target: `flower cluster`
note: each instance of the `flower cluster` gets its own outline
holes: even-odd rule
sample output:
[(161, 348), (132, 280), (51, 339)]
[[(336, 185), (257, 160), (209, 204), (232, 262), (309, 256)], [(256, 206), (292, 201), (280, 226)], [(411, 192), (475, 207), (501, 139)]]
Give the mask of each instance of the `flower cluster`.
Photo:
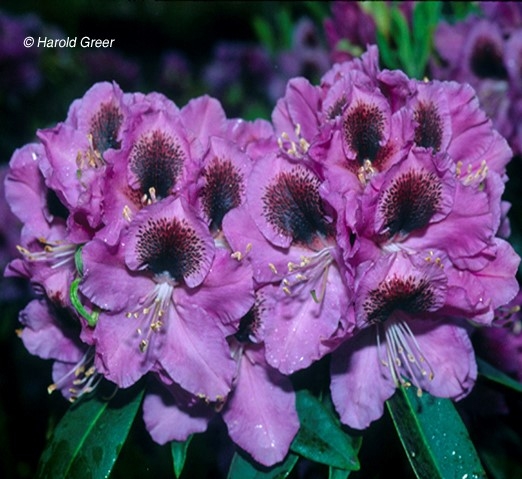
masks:
[(143, 410), (145, 423), (155, 442), (183, 441), (192, 433), (204, 431), (213, 415), (220, 414), (233, 441), (267, 467), (283, 460), (299, 427), (291, 375), (330, 355), (332, 399), (343, 423), (362, 430), (381, 415), (384, 403), (398, 386), (412, 386), (441, 397), (462, 398), (472, 389), (477, 373), (469, 332), (475, 325), (492, 325), (496, 310), (513, 299), (519, 289), (515, 277), (519, 259), (502, 235), (508, 234), (507, 205), (501, 201), (511, 151), (480, 108), (473, 88), (458, 83), (410, 80), (403, 72), (379, 69), (377, 48), (371, 47), (361, 58), (333, 66), (316, 87), (302, 77), (290, 80), (272, 115), (272, 122), (228, 119), (218, 101), (205, 95), (180, 108), (161, 94), (123, 93), (116, 84), (98, 83), (72, 104), (65, 122), (38, 132), (39, 140), (14, 152), (4, 188), (12, 210), (24, 224), (19, 249), (23, 256), (10, 263), (7, 273), (28, 278), (41, 294), (21, 312), (21, 338), (30, 352), (55, 360), (53, 387), (72, 399), (92, 390), (103, 377), (123, 389), (148, 378)]
[(519, 125), (518, 119), (522, 110), (522, 90), (520, 82), (522, 43), (522, 6), (517, 2), (479, 2), (483, 15), (471, 15), (464, 21), (454, 24), (441, 22), (434, 35), (435, 47), (441, 61), (432, 61), (432, 73), (438, 78), (470, 83), (476, 91), (483, 108), (492, 120), (495, 127), (508, 141), (515, 154), (522, 154), (522, 131)]

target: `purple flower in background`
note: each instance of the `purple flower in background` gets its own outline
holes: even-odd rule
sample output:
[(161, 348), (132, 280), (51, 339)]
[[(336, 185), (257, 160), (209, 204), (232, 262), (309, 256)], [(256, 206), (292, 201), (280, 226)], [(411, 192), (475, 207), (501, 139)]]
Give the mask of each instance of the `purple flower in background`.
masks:
[(2, 75), (0, 82), (2, 90), (12, 96), (18, 96), (21, 92), (32, 93), (39, 89), (43, 81), (40, 66), (40, 60), (42, 53), (42, 49), (36, 48), (25, 48), (24, 39), (29, 36), (38, 38), (44, 31), (43, 24), (36, 15), (31, 14), (20, 16), (13, 16), (0, 11), (0, 68)]
[(193, 82), (190, 62), (183, 53), (173, 50), (169, 50), (161, 56), (159, 67), (159, 78), (158, 83), (160, 90), (166, 93), (170, 97), (176, 100), (187, 95)]
[(331, 65), (327, 50), (322, 43), (319, 33), (313, 22), (309, 19), (303, 16), (295, 25), (292, 38), (292, 42), (289, 48), (280, 52), (277, 56), (275, 61), (276, 67), (269, 89), (271, 102), (277, 101), (284, 93), (286, 85), (289, 79), (296, 77), (304, 77), (315, 83), (328, 69)]
[(261, 46), (254, 44), (226, 42), (220, 42), (215, 46), (212, 59), (204, 69), (203, 78), (208, 92), (222, 101), (229, 115), (237, 116), (243, 107), (252, 103), (258, 103), (263, 104), (269, 100), (267, 93), (267, 85), (270, 85), (274, 75), (273, 66), (269, 53)]
[(350, 60), (362, 53), (367, 45), (375, 43), (376, 33), (376, 28), (375, 23), (371, 15), (364, 11), (363, 7), (357, 2), (334, 1), (331, 6), (332, 16), (324, 21), (324, 28), (326, 36), (331, 52), (332, 60), (337, 63)]
[(485, 14), (485, 18), (473, 15), (458, 23), (451, 25), (442, 21), (435, 32), (434, 44), (441, 61), (432, 60), (432, 74), (440, 79), (469, 83), (475, 89), (483, 109), (492, 120), (494, 126), (507, 140), (514, 153), (519, 154), (522, 150), (521, 135), (517, 120), (522, 89), (520, 87), (520, 61), (522, 26), (520, 5), (513, 2), (482, 2), (480, 6)]
[(107, 81), (113, 81), (119, 84), (122, 88), (133, 90), (139, 88), (143, 81), (142, 67), (139, 61), (126, 55), (122, 52), (115, 48), (110, 48), (106, 49), (82, 49), (79, 60), (85, 71), (89, 83), (93, 83)]

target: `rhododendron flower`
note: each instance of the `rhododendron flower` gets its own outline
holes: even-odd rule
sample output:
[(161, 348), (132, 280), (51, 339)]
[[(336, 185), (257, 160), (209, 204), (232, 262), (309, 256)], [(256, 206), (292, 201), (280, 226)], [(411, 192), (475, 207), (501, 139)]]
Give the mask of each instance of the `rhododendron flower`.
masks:
[(92, 391), (102, 378), (94, 366), (94, 349), (80, 340), (80, 325), (68, 310), (57, 306), (44, 299), (34, 299), (20, 313), (20, 321), (23, 327), (18, 333), (28, 351), (44, 359), (53, 359), (53, 377), (54, 383), (49, 386), (48, 391), (60, 390), (63, 396), (72, 402), (81, 396)]
[(381, 257), (377, 262), (363, 263), (358, 272), (359, 284), (355, 291), (357, 319), (363, 331), (332, 354), (332, 398), (343, 422), (353, 427), (362, 429), (382, 415), (384, 402), (392, 395), (396, 387), (413, 385), (418, 391), (425, 390), (437, 396), (458, 399), (470, 391), (476, 377), (476, 366), (470, 340), (466, 331), (461, 325), (445, 318), (443, 308), (447, 293), (448, 281), (444, 272), (444, 261), (428, 261), (421, 255), (408, 255), (403, 252)]
[(349, 334), (352, 319), (349, 313), (350, 289), (337, 262), (340, 253), (334, 241), (333, 211), (322, 202), (319, 195), (320, 179), (302, 164), (289, 161), (281, 155), (272, 155), (257, 159), (247, 182), (247, 206), (228, 218), (224, 226), (225, 233), (234, 250), (248, 253), (247, 258), (253, 266), (255, 280), (262, 285), (259, 291), (266, 299), (260, 315), (268, 362), (285, 374), (304, 368), (332, 350), (331, 340), (339, 334)]
[[(65, 122), (38, 132), (39, 141), (14, 152), (4, 186), (12, 211), (23, 224), (18, 250), (22, 254), (8, 265), (7, 274), (29, 278), (40, 296), (20, 314), (22, 340), (30, 352), (55, 361), (52, 386), (71, 400), (92, 390), (104, 378), (125, 389), (145, 378), (144, 423), (157, 443), (187, 440), (193, 433), (203, 432), (218, 415), (233, 442), (260, 464), (269, 467), (285, 459), (300, 426), (292, 382), (304, 382), (317, 361), (329, 368), (331, 400), (344, 424), (361, 430), (380, 417), (385, 403), (398, 387), (414, 387), (418, 393), (460, 400), (471, 391), (478, 372), (471, 337), (475, 329), (500, 324), (499, 313), (517, 295), (519, 258), (505, 238), (509, 234), (508, 203), (502, 201), (512, 151), (481, 108), (474, 88), (451, 81), (415, 81), (400, 71), (380, 70), (377, 47), (370, 47), (363, 57), (331, 67), (316, 86), (304, 78), (291, 78), (269, 121), (228, 120), (220, 103), (207, 95), (196, 98), (180, 108), (161, 93), (125, 93), (114, 83), (98, 83), (71, 105)], [(479, 44), (486, 31), (482, 25), (473, 36)], [(483, 68), (475, 56), (470, 67)], [(305, 24), (300, 42), (307, 41)]]
[[(83, 250), (85, 272), (81, 287), (82, 292), (103, 310), (93, 333), (98, 370), (122, 387), (130, 386), (149, 370), (161, 368), (172, 380), (191, 393), (213, 401), (229, 392), (234, 371), (234, 363), (224, 336), (234, 332), (239, 320), (251, 306), (252, 294), (248, 268), (232, 259), (225, 250), (215, 248), (213, 240), (205, 224), (183, 205), (181, 200), (170, 197), (144, 208), (137, 214), (117, 247), (113, 248), (98, 240), (88, 243)], [(216, 295), (221, 296), (228, 288), (231, 294), (226, 302), (215, 302)]]
[[(383, 404), (396, 387), (412, 384), (437, 396), (463, 398), (472, 388), (476, 375), (476, 365), (465, 321), (489, 325), (494, 319), (494, 310), (514, 297), (518, 289), (515, 277), (519, 259), (510, 246), (496, 236), (505, 219), (505, 206), (501, 202), (511, 150), (482, 112), (471, 87), (448, 82), (421, 82), (408, 79), (402, 72), (380, 71), (375, 48), (370, 50), (361, 59), (335, 66), (323, 76), (320, 90), (298, 79), (289, 82), (287, 93), (274, 110), (274, 122), (280, 137), (280, 154), (320, 174), (317, 189), (320, 199), (336, 213), (331, 235), (341, 252), (335, 256), (343, 278), (353, 290), (355, 329), (331, 341), (332, 397), (344, 423), (362, 429), (382, 414)], [(324, 345), (325, 337), (315, 326), (301, 343), (313, 344), (316, 333)], [(285, 364), (271, 361), (271, 346), (264, 330), (268, 361), (286, 373)], [(284, 237), (261, 230), (269, 240), (285, 248)], [(292, 328), (277, 338), (282, 345), (296, 332)], [(284, 315), (282, 298), (278, 298), (280, 315)], [(338, 297), (340, 288), (325, 289)], [(257, 219), (267, 213), (257, 206)], [(374, 379), (368, 382), (368, 370)]]
[(519, 155), (522, 150), (521, 136), (517, 121), (521, 94), (519, 78), (521, 42), (520, 38), (522, 27), (520, 6), (515, 2), (481, 2), (480, 6), (485, 16), (471, 15), (464, 20), (451, 25), (444, 21), (439, 24), (434, 35), (435, 50), (442, 61), (438, 62), (434, 56), (431, 67), (433, 76), (440, 79), (469, 83), (476, 91), (482, 107), (493, 122), (494, 126), (507, 140), (514, 153)]
[(266, 363), (264, 347), (261, 340), (256, 339), (259, 333), (258, 329), (261, 319), (258, 315), (263, 306), (258, 297), (254, 306), (242, 319), (238, 332), (229, 341), (237, 366), (234, 382), (234, 387), (228, 398), (209, 404), (194, 396), (189, 395), (175, 384), (154, 387), (144, 400), (144, 418), (146, 425), (154, 440), (161, 444), (172, 440), (185, 441), (192, 433), (205, 431), (208, 423), (216, 414), (221, 414), (232, 440), (251, 455), (256, 461), (266, 466), (270, 466), (284, 459), (299, 428), (299, 422), (295, 406), (295, 396), (290, 379)]

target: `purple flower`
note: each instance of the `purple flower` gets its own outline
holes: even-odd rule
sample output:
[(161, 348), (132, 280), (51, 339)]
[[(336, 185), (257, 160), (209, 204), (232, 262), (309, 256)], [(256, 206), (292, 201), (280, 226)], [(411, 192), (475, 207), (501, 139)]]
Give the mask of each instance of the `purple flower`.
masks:
[(282, 155), (271, 155), (257, 159), (247, 182), (247, 205), (230, 214), (224, 221), (224, 232), (233, 249), (246, 256), (253, 267), (255, 280), (261, 285), (259, 293), (264, 298), (263, 306), (259, 313), (262, 332), (261, 337), (265, 342), (267, 362), (286, 375), (306, 367), (332, 350), (337, 336), (349, 333), (353, 326), (349, 308), (350, 294), (343, 267), (339, 265), (339, 251), (334, 241), (333, 211), (319, 198), (320, 179), (304, 165), (286, 160)]
[(37, 299), (32, 301), (20, 313), (20, 321), (23, 327), (18, 334), (29, 352), (44, 359), (50, 359), (54, 360), (52, 373), (54, 382), (48, 387), (49, 394), (58, 388), (66, 399), (72, 402), (84, 394), (91, 392), (102, 378), (93, 365), (94, 353), (92, 348), (80, 340), (80, 325), (68, 310), (56, 306), (44, 299)]
[[(81, 288), (82, 292), (103, 310), (93, 334), (96, 350), (96, 364), (102, 373), (122, 387), (131, 385), (148, 371), (160, 368), (175, 382), (191, 393), (213, 401), (229, 392), (235, 367), (224, 336), (234, 332), (240, 318), (250, 308), (252, 297), (249, 270), (231, 258), (225, 250), (216, 249), (206, 226), (193, 212), (185, 207), (180, 199), (167, 198), (142, 209), (136, 216), (116, 247), (111, 247), (96, 239), (83, 248), (85, 273)], [(230, 290), (229, 300), (224, 303), (215, 300), (224, 295)]]
[[(349, 305), (341, 312), (340, 332), (318, 333), (321, 346), (329, 345), (332, 353), (332, 397), (344, 423), (362, 429), (382, 414), (383, 404), (397, 386), (411, 385), (441, 397), (463, 398), (472, 388), (477, 371), (466, 323), (491, 325), (497, 309), (511, 300), (519, 289), (515, 277), (519, 259), (511, 247), (497, 236), (501, 226), (504, 230), (506, 205), (501, 202), (511, 152), (505, 140), (493, 129), (470, 87), (450, 82), (421, 82), (410, 80), (402, 72), (379, 70), (376, 50), (372, 48), (361, 59), (334, 66), (324, 75), (319, 89), (299, 79), (289, 82), (285, 97), (279, 101), (272, 118), (279, 136), (280, 155), (296, 168), (308, 168), (316, 174), (319, 199), (332, 210), (331, 230), (321, 235), (336, 244), (335, 263), (347, 286)], [(268, 317), (260, 323), (269, 363), (286, 372), (294, 371), (286, 366), (292, 355), (285, 348), (300, 328)], [(262, 218), (270, 208), (264, 196), (257, 194), (265, 203), (249, 199), (257, 190), (268, 191), (271, 174), (255, 175), (263, 163), (260, 159), (255, 165), (251, 178), (256, 180), (248, 198), (259, 229), (273, 245), (285, 248), (291, 241)], [(299, 316), (297, 309), (288, 309), (282, 295), (276, 297), (277, 284), (260, 287), (268, 310), (278, 311), (273, 317)], [(252, 261), (255, 273), (262, 267), (253, 256), (257, 244), (252, 233), (244, 235), (252, 244)], [(285, 277), (281, 285), (293, 293), (298, 275)], [(300, 352), (314, 342), (314, 336), (300, 335)], [(344, 290), (331, 284), (324, 290), (338, 298)], [(277, 331), (278, 357), (270, 340), (270, 331)], [(322, 355), (308, 353), (301, 356), (315, 360)], [(356, 325), (347, 328), (352, 314)], [(315, 215), (306, 213), (308, 225)], [(318, 332), (317, 324), (310, 331)]]
[[(0, 227), (0, 272), (3, 272), (10, 261), (17, 256), (17, 247), (19, 243), (22, 226), (22, 222), (11, 211), (5, 197), (5, 186), (4, 182), (9, 170), (7, 165), (0, 166), (0, 216), (2, 220)], [(28, 291), (19, 281), (9, 278), (0, 277), (0, 302), (18, 300), (27, 296)]]
[(95, 230), (101, 227), (103, 208), (103, 179), (106, 173), (108, 152), (120, 148), (125, 121), (129, 115), (128, 110), (129, 96), (124, 96), (117, 84), (97, 83), (82, 98), (74, 101), (70, 107), (66, 121), (53, 128), (38, 131), (38, 135), (45, 149), (46, 155), (42, 157), (39, 166), (48, 187), (55, 191), (60, 200), (69, 211), (68, 224), (72, 234), (76, 233), (83, 239), (92, 237)]
[(43, 78), (40, 70), (41, 48), (24, 48), (24, 40), (27, 36), (38, 37), (44, 33), (44, 26), (38, 17), (33, 14), (14, 16), (0, 11), (0, 68), (3, 73), (0, 82), (2, 90), (12, 96), (18, 96), (21, 92), (28, 93), (33, 93), (41, 87)]
[(115, 48), (109, 48), (107, 49), (82, 49), (80, 55), (79, 61), (85, 70), (85, 74), (89, 83), (101, 82), (108, 79), (116, 82), (126, 89), (137, 89), (143, 81), (142, 67), (138, 61), (132, 58)]
[(522, 293), (520, 293), (508, 304), (500, 308), (496, 312), (497, 320), (495, 326), (490, 328), (477, 328), (474, 332), (472, 337), (474, 345), (481, 357), (500, 370), (514, 377), (520, 382), (522, 379), (522, 326), (520, 314), (520, 302), (522, 298)]
[(226, 424), (230, 438), (238, 445), (249, 453), (258, 462), (266, 466), (271, 466), (281, 461), (286, 457), (291, 443), (299, 428), (299, 421), (295, 406), (295, 395), (290, 379), (266, 363), (263, 345), (245, 345), (243, 353), (239, 359), (238, 371), (233, 390), (222, 411), (222, 417)]
[(63, 306), (69, 305), (69, 286), (75, 274), (74, 259), (77, 244), (70, 236), (66, 226), (67, 210), (58, 198), (54, 191), (46, 187), (44, 178), (39, 167), (46, 155), (41, 144), (29, 144), (14, 152), (10, 162), (10, 169), (5, 180), (5, 194), (12, 211), (23, 224), (18, 251), (22, 254), (23, 258), (14, 258), (6, 268), (6, 275), (22, 277), (30, 279), (32, 284), (44, 291), (49, 298)]
[(519, 85), (520, 59), (520, 30), (522, 26), (519, 6), (510, 2), (503, 4), (496, 2), (482, 2), (481, 6), (486, 14), (486, 19), (472, 15), (462, 22), (452, 25), (442, 22), (437, 28), (434, 38), (435, 47), (442, 61), (432, 60), (432, 71), (434, 76), (441, 79), (469, 83), (475, 89), (483, 109), (492, 120), (495, 127), (508, 141), (515, 154), (521, 153), (520, 144), (518, 138), (517, 117), (517, 106), (522, 92)]
[(259, 319), (257, 315), (261, 304), (256, 302), (256, 306), (242, 319), (240, 327), (234, 338), (228, 338), (237, 364), (233, 390), (228, 397), (211, 404), (205, 403), (199, 398), (187, 394), (174, 383), (156, 387), (146, 396), (144, 404), (144, 419), (148, 430), (155, 441), (162, 444), (172, 440), (183, 441), (191, 434), (204, 431), (212, 417), (220, 413), (227, 427), (230, 438), (258, 462), (266, 466), (270, 466), (283, 460), (287, 453), (291, 443), (299, 428), (299, 422), (295, 406), (295, 395), (289, 379), (267, 364), (262, 343), (256, 343), (255, 336)]
[(444, 272), (444, 261), (428, 261), (421, 255), (396, 253), (379, 258), (376, 262), (362, 263), (357, 272), (358, 284), (355, 291), (357, 319), (363, 331), (353, 339), (347, 342), (332, 355), (332, 398), (343, 422), (360, 430), (382, 415), (384, 401), (392, 395), (396, 387), (413, 385), (418, 391), (425, 390), (437, 396), (458, 399), (470, 391), (476, 377), (476, 366), (470, 340), (464, 328), (444, 317), (443, 308), (447, 293), (448, 281)]
[(352, 59), (365, 49), (367, 45), (375, 43), (376, 33), (376, 27), (373, 18), (367, 13), (363, 9), (360, 4), (352, 2), (336, 1), (331, 5), (332, 17), (324, 20), (324, 29), (331, 51), (331, 55), (334, 62), (338, 63)]
[(190, 90), (191, 85), (193, 81), (192, 77), (191, 66), (188, 60), (182, 52), (174, 50), (168, 50), (161, 56), (159, 65), (158, 82), (161, 91), (167, 92), (168, 96), (175, 98), (186, 95)]
[(286, 50), (281, 51), (276, 57), (277, 73), (273, 77), (269, 88), (272, 101), (277, 101), (284, 92), (285, 86), (289, 79), (299, 77), (304, 77), (311, 81), (317, 81), (331, 65), (328, 55), (327, 49), (322, 45), (320, 36), (314, 24), (309, 18), (304, 17), (296, 22), (293, 33), (291, 46)]

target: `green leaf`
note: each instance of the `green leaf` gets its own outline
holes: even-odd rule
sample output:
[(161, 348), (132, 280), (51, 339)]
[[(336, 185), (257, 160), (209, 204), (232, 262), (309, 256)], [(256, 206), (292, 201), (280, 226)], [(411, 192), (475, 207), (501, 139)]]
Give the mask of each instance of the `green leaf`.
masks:
[(489, 380), (497, 383), (514, 390), (518, 392), (522, 392), (522, 384), (496, 368), (482, 359), (477, 358), (478, 372), (483, 376)]
[(265, 467), (246, 459), (240, 454), (236, 453), (232, 459), (227, 479), (284, 479), (289, 475), (297, 462), (298, 456), (291, 453), (288, 454), (284, 461), (271, 467)]
[(137, 412), (143, 396), (143, 390), (131, 389), (122, 391), (109, 402), (95, 397), (80, 401), (72, 406), (63, 417), (54, 431), (41, 457), (37, 477), (41, 479), (47, 478), (51, 479), (62, 477), (81, 479), (104, 478), (108, 477), (121, 450)]
[(359, 2), (359, 7), (365, 12), (371, 15), (376, 25), (376, 30), (382, 34), (386, 38), (388, 38), (390, 34), (390, 7), (387, 2), (379, 1), (368, 1), (364, 2)]
[(436, 398), (425, 392), (419, 398), (414, 387), (405, 388), (401, 387), (396, 392), (387, 402), (387, 406), (410, 463), (418, 479), (438, 479), (457, 478), (478, 479), (487, 477), (484, 471), (468, 433), (450, 399)]
[(426, 1), (428, 2), (420, 2), (416, 3), (413, 12), (412, 30), (413, 40), (413, 52), (415, 67), (415, 77), (420, 79), (424, 75), (426, 68), (433, 46), (433, 34), (436, 27), (440, 20), (441, 10), (442, 6), (440, 2)]
[(348, 470), (358, 470), (360, 466), (357, 455), (361, 441), (360, 437), (352, 437), (343, 431), (338, 420), (319, 400), (306, 390), (301, 390), (296, 393), (296, 405), (300, 421), (300, 428), (291, 446), (291, 450), (313, 461), (328, 465), (336, 468)]
[(274, 54), (276, 47), (275, 41), (275, 37), (272, 29), (268, 21), (260, 16), (256, 16), (253, 20), (253, 27), (256, 34), (259, 40), (262, 45), (271, 55)]
[(176, 441), (171, 441), (171, 451), (173, 462), (175, 477), (179, 478), (183, 470), (185, 463), (188, 447), (190, 443), (193, 436), (191, 435), (187, 440), (182, 442)]
[(396, 69), (400, 67), (399, 61), (396, 54), (395, 50), (390, 47), (386, 38), (380, 31), (376, 31), (376, 37), (379, 53), (382, 63), (386, 68), (391, 69)]
[(414, 75), (416, 68), (414, 58), (413, 56), (412, 43), (409, 26), (405, 17), (398, 7), (392, 6), (390, 10), (391, 22), (391, 36), (397, 46), (397, 54), (401, 63), (402, 69), (410, 76)]

